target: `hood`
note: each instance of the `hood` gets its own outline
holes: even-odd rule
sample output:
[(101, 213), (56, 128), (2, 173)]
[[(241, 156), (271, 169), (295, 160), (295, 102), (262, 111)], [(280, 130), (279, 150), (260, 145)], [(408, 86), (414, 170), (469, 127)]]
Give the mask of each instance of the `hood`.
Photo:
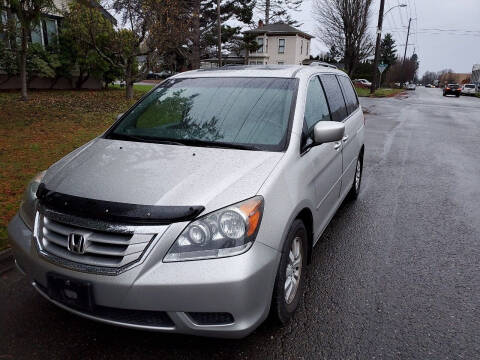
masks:
[(93, 199), (143, 205), (184, 206), (203, 205), (208, 211), (240, 201), (255, 195), (283, 155), (281, 152), (270, 152), (157, 144), (114, 140), (98, 138), (78, 149), (55, 164), (47, 172), (43, 181), (49, 190), (70, 195)]

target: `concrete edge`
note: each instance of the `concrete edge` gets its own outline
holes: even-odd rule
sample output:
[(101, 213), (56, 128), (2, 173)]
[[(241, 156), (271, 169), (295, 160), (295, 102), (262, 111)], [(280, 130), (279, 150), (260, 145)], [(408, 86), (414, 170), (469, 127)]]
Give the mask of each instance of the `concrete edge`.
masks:
[(14, 266), (14, 259), (13, 254), (10, 248), (7, 248), (7, 249), (0, 251), (0, 274), (2, 274), (7, 271), (11, 270)]

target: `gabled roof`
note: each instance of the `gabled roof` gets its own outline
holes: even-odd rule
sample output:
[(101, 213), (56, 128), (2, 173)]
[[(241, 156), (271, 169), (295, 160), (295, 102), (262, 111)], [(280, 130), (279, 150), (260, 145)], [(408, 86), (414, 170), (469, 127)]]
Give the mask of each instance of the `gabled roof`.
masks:
[(299, 35), (309, 39), (315, 38), (311, 35), (293, 27), (287, 24), (279, 22), (279, 23), (270, 24), (264, 25), (255, 29), (251, 30), (245, 31), (245, 33), (256, 34), (279, 35)]

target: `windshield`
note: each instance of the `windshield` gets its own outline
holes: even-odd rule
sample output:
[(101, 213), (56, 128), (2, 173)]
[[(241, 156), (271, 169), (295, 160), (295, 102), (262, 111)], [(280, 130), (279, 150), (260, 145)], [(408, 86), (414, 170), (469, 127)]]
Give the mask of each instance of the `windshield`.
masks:
[(167, 142), (173, 144), (182, 144), (198, 146), (213, 146), (278, 151), (283, 150), (286, 141), (290, 115), (297, 80), (284, 78), (191, 78), (167, 80), (143, 99), (107, 133), (106, 138), (151, 142)]

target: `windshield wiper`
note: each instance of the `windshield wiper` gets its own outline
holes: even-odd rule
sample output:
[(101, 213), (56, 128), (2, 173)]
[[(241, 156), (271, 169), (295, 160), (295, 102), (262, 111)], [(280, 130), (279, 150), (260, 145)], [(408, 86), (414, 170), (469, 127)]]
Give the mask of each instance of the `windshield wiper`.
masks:
[(159, 139), (146, 136), (142, 136), (127, 134), (116, 134), (114, 132), (112, 138), (122, 140), (130, 140), (142, 142), (154, 143), (163, 144), (174, 145), (178, 145), (185, 146), (186, 144), (182, 142), (166, 139)]
[(228, 148), (246, 150), (251, 150), (260, 151), (264, 149), (254, 145), (211, 141), (195, 139), (176, 139), (156, 138), (147, 136), (143, 136), (127, 134), (121, 134), (111, 133), (110, 138), (121, 140), (130, 140), (134, 141), (143, 142), (173, 145), (192, 146), (205, 147)]
[(181, 141), (183, 141), (185, 145), (187, 145), (205, 147), (228, 148), (246, 150), (251, 150), (260, 151), (264, 149), (254, 145), (242, 144), (223, 142), (208, 141), (204, 140), (190, 139), (185, 139)]

